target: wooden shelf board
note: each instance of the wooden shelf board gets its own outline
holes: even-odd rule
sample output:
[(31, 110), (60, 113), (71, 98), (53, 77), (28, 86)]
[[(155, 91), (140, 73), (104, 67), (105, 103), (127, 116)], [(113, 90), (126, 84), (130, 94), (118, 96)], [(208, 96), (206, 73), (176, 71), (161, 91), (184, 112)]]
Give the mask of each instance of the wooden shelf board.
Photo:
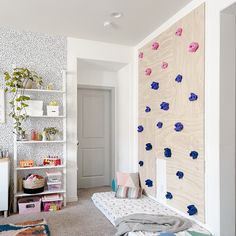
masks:
[(46, 195), (60, 193), (65, 193), (65, 190), (51, 191), (45, 190), (44, 192), (35, 194), (29, 194), (22, 192), (17, 192), (15, 195), (15, 197), (22, 197), (33, 196), (37, 196)]
[(40, 166), (28, 167), (22, 168), (23, 167), (18, 167), (15, 169), (20, 171), (21, 170), (30, 170), (45, 169), (55, 169), (64, 168), (65, 166), (66, 165), (51, 166), (47, 165), (49, 166)]
[[(27, 93), (31, 92), (34, 93), (38, 93), (36, 92), (41, 93), (61, 93), (61, 94), (66, 92), (63, 90), (51, 90), (37, 89), (24, 89), (24, 92)], [(19, 89), (19, 91), (23, 91), (23, 89)]]
[(47, 141), (33, 141), (29, 140), (31, 141), (18, 141), (15, 143), (20, 144), (38, 144), (53, 143), (63, 143), (66, 141), (64, 140)]

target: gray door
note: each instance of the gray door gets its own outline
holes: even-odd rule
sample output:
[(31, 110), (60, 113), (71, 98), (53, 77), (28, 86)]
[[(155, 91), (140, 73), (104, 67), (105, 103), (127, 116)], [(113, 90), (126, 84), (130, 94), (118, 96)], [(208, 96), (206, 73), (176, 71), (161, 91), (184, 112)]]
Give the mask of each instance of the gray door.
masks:
[(101, 186), (110, 185), (111, 181), (111, 161), (110, 138), (111, 137), (110, 130), (111, 110), (110, 93), (108, 90), (86, 89), (79, 88), (78, 91), (78, 161), (78, 188), (87, 188)]

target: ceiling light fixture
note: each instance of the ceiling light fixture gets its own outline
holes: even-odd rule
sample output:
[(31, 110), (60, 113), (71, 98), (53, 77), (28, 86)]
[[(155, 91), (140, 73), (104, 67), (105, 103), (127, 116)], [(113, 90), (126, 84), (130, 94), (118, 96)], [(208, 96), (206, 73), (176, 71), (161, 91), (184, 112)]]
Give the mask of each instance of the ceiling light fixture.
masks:
[(114, 12), (110, 14), (112, 15), (111, 16), (118, 19), (119, 17), (120, 19), (123, 15), (123, 13), (119, 12)]
[(112, 22), (106, 21), (102, 24), (105, 25), (103, 26), (107, 28), (112, 26)]

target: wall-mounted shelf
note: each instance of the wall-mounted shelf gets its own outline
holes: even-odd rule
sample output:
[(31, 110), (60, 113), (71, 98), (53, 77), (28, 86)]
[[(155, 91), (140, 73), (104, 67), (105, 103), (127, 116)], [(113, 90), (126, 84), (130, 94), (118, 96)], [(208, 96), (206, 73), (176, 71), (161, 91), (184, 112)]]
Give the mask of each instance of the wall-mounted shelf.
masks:
[(66, 141), (65, 140), (61, 140), (49, 141), (33, 141), (29, 140), (31, 141), (16, 141), (17, 144), (38, 144), (53, 143), (65, 143)]
[(46, 169), (58, 169), (66, 167), (64, 165), (52, 166), (48, 165), (46, 166), (41, 166), (27, 167), (17, 167), (16, 170), (20, 171), (31, 170)]
[(53, 191), (45, 190), (44, 192), (33, 194), (29, 194), (22, 192), (17, 192), (15, 195), (15, 197), (26, 197), (31, 196), (46, 195), (59, 193), (63, 193), (67, 192), (65, 190), (61, 190)]
[(51, 90), (37, 89), (26, 89), (22, 90), (24, 89), (19, 89), (19, 91), (24, 91), (26, 93), (60, 93), (62, 94), (67, 92), (64, 90)]
[(40, 116), (29, 116), (29, 118), (65, 118), (67, 117), (63, 115), (59, 116), (61, 115), (57, 116), (51, 116), (44, 115)]
[[(53, 95), (57, 94), (62, 97), (63, 105), (63, 115), (57, 116), (49, 116), (45, 115), (39, 116), (30, 116), (29, 118), (37, 119), (54, 118), (58, 119), (59, 118), (63, 118), (63, 140), (47, 141), (37, 141), (27, 140), (17, 141), (14, 134), (14, 212), (17, 212), (17, 201), (19, 197), (38, 196), (36, 195), (40, 196), (59, 193), (63, 195), (64, 205), (65, 207), (66, 205), (66, 162), (67, 158), (66, 155), (67, 151), (66, 134), (67, 129), (66, 126), (66, 101), (67, 97), (66, 90), (66, 71), (63, 71), (62, 74), (63, 79), (63, 83), (62, 90), (57, 90), (25, 89), (24, 92), (25, 94), (34, 93), (35, 96), (43, 94), (45, 95)], [(63, 152), (62, 161), (63, 165), (57, 166), (37, 166), (26, 168), (22, 168), (17, 166), (18, 162), (18, 145), (35, 145), (38, 144), (48, 144), (52, 145), (55, 144), (59, 144), (63, 145)], [(19, 192), (17, 187), (18, 179), (18, 174), (28, 170), (39, 170), (43, 171), (49, 169), (51, 170), (56, 169), (61, 169), (63, 174), (63, 186), (61, 190), (55, 191), (51, 191), (45, 190), (44, 192), (36, 194), (27, 194), (23, 192)], [(48, 149), (52, 148), (49, 145)], [(21, 88), (20, 90), (24, 91)]]

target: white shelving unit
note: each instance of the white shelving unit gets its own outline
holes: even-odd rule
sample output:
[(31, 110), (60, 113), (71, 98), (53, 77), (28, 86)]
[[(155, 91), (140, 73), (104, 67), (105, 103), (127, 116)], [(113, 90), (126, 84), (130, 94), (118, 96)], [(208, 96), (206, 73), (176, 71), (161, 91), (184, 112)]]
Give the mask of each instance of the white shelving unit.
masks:
[[(66, 206), (66, 162), (67, 158), (66, 153), (67, 153), (66, 132), (67, 128), (66, 127), (66, 119), (67, 115), (66, 110), (66, 72), (64, 69), (62, 72), (63, 82), (63, 86), (62, 90), (50, 90), (28, 89), (24, 89), (25, 93), (30, 94), (30, 93), (39, 94), (46, 94), (50, 95), (57, 94), (61, 95), (63, 99), (63, 115), (55, 116), (49, 116), (45, 115), (41, 116), (32, 116), (28, 119), (35, 119), (35, 118), (39, 119), (52, 118), (63, 119), (63, 140), (47, 141), (17, 141), (15, 134), (14, 137), (14, 212), (17, 212), (17, 202), (18, 198), (24, 197), (35, 196), (40, 196), (59, 193), (58, 194), (63, 194), (64, 206)], [(18, 145), (31, 145), (52, 144), (56, 143), (63, 145), (63, 159), (62, 157), (63, 164), (59, 166), (37, 166), (26, 168), (22, 168), (18, 166)], [(21, 192), (19, 192), (17, 188), (18, 184), (18, 173), (23, 171), (30, 170), (34, 171), (37, 170), (46, 170), (48, 169), (62, 170), (63, 174), (63, 189), (56, 191), (51, 191), (45, 190), (44, 192), (36, 194), (28, 194)]]

